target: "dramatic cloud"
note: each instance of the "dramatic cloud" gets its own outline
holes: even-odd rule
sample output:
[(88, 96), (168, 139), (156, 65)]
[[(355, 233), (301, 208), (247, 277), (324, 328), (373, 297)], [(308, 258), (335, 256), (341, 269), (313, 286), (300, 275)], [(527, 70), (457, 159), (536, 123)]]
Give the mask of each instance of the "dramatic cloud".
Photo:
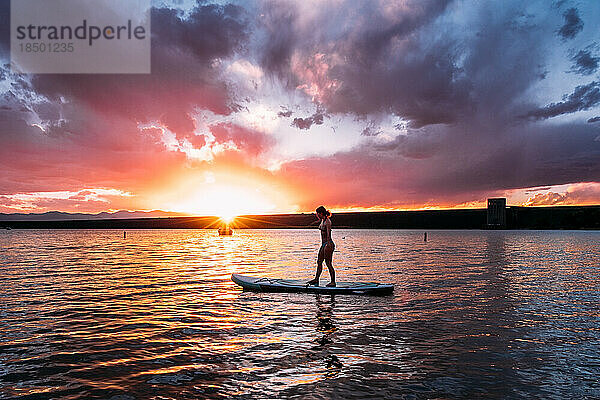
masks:
[(564, 101), (550, 104), (542, 108), (530, 112), (523, 117), (537, 120), (551, 118), (562, 114), (566, 114), (589, 109), (596, 106), (600, 103), (600, 82), (594, 81), (586, 85), (577, 86), (572, 94), (565, 97)]
[(237, 109), (235, 94), (229, 91), (226, 82), (221, 81), (218, 60), (231, 55), (242, 47), (247, 38), (247, 28), (243, 9), (236, 6), (199, 5), (184, 18), (177, 10), (166, 8), (152, 8), (152, 74), (112, 75), (102, 74), (34, 75), (32, 81), (33, 90), (53, 102), (58, 102), (61, 96), (77, 105), (85, 105), (107, 115), (117, 115), (142, 122), (149, 122), (157, 119), (180, 138), (193, 135), (194, 123), (190, 115), (197, 108), (205, 109), (217, 114), (226, 115)]
[[(0, 164), (5, 172), (0, 179), (0, 193), (63, 190), (79, 190), (84, 187), (113, 187), (136, 191), (165, 179), (176, 171), (186, 171), (187, 146), (201, 148), (205, 143), (205, 136), (195, 134), (195, 122), (191, 116), (199, 108), (220, 115), (228, 115), (237, 109), (235, 94), (230, 91), (227, 82), (221, 79), (220, 59), (232, 55), (243, 48), (248, 36), (244, 10), (236, 6), (199, 5), (184, 16), (180, 12), (166, 8), (153, 8), (152, 13), (152, 75), (68, 74), (14, 75), (10, 73), (5, 63), (0, 70), (3, 84), (0, 88), (2, 106), (0, 122)], [(140, 124), (157, 124), (172, 132), (178, 145), (165, 143), (164, 129), (140, 129)]]
[(284, 117), (287, 118), (291, 116), (294, 113), (290, 110), (285, 109), (287, 110), (283, 111), (281, 111), (276, 114), (280, 117)]
[(364, 128), (361, 133), (361, 136), (368, 136), (366, 137), (372, 136), (376, 136), (382, 133), (381, 130), (378, 129), (374, 126), (371, 125)]
[[(349, 152), (342, 152), (326, 157), (316, 157), (283, 164), (278, 174), (286, 180), (295, 182), (304, 188), (326, 185), (328, 189), (319, 193), (321, 201), (340, 207), (345, 205), (374, 207), (379, 206), (414, 208), (424, 204), (435, 205), (450, 205), (481, 200), (491, 195), (502, 195), (507, 191), (530, 187), (538, 187), (548, 183), (555, 185), (581, 181), (600, 182), (600, 143), (593, 142), (597, 133), (588, 126), (564, 125), (545, 130), (531, 127), (524, 130), (511, 128), (504, 139), (494, 141), (485, 137), (466, 142), (457, 142), (453, 136), (438, 137), (442, 132), (428, 132), (425, 139), (420, 135), (409, 136), (385, 146), (375, 142)], [(301, 206), (309, 207), (314, 198), (310, 193), (299, 192), (297, 196)]]
[[(263, 28), (269, 33), (262, 59), (264, 69), (306, 93), (317, 102), (326, 106), (328, 112), (366, 114), (373, 112), (393, 112), (411, 119), (416, 127), (431, 123), (452, 122), (462, 106), (466, 106), (467, 88), (454, 62), (450, 43), (440, 43), (429, 47), (420, 42), (417, 32), (427, 26), (446, 10), (448, 1), (420, 1), (375, 8), (370, 3), (335, 5), (325, 4), (321, 13), (308, 12), (299, 3), (293, 4), (277, 2), (267, 3)], [(296, 125), (306, 126), (305, 121), (299, 119)], [(415, 79), (419, 75), (427, 76), (427, 80)]]
[(558, 33), (564, 40), (569, 39), (573, 39), (577, 34), (583, 30), (584, 25), (582, 20), (580, 19), (578, 10), (575, 8), (570, 8), (563, 13), (564, 20), (564, 25), (559, 29)]
[(318, 125), (323, 125), (323, 119), (324, 115), (318, 112), (307, 118), (296, 118), (292, 121), (291, 125), (304, 130), (308, 130), (313, 124)]
[(10, 51), (10, 0), (0, 0), (0, 59), (7, 59)]
[(598, 199), (600, 199), (600, 183), (581, 183), (572, 185), (563, 193), (550, 192), (546, 193), (539, 193), (529, 199), (523, 204), (527, 206), (544, 206), (567, 205), (583, 205), (587, 204), (594, 205), (598, 203)]
[[(434, 124), (454, 124), (479, 112), (495, 114), (494, 119), (512, 111), (511, 107), (522, 110), (521, 96), (544, 75), (544, 69), (540, 62), (547, 50), (538, 43), (543, 43), (551, 29), (539, 29), (536, 21), (515, 2), (504, 8), (495, 8), (490, 4), (482, 4), (476, 13), (459, 13), (462, 24), (469, 26), (469, 35), (461, 27), (447, 24), (448, 1), (411, 1), (400, 4), (387, 4), (377, 7), (367, 3), (354, 3), (330, 5), (326, 3), (320, 13), (310, 12), (299, 3), (267, 3), (262, 26), (267, 32), (283, 32), (279, 34), (268, 35), (262, 58), (263, 69), (305, 94), (331, 114), (351, 114), (363, 117), (382, 113), (400, 116), (413, 128)], [(274, 53), (269, 49), (283, 49)]]
[[(152, 73), (147, 75), (63, 74), (14, 75), (8, 71), (8, 26), (0, 23), (0, 169), (0, 204), (5, 209), (82, 209), (154, 208), (208, 210), (200, 201), (210, 186), (230, 191), (243, 185), (269, 193), (266, 203), (279, 205), (275, 211), (311, 210), (317, 202), (332, 207), (412, 208), (483, 204), (484, 199), (541, 187), (552, 188), (531, 198), (531, 203), (573, 204), (600, 201), (597, 191), (576, 186), (600, 181), (600, 138), (597, 125), (600, 108), (600, 82), (595, 78), (599, 62), (595, 42), (587, 28), (599, 22), (580, 18), (597, 18), (600, 6), (595, 2), (564, 1), (551, 8), (543, 1), (472, 2), (428, 0), (354, 2), (350, 0), (284, 2), (268, 0), (235, 4), (200, 2), (187, 9), (182, 5), (152, 8)], [(0, 0), (0, 18), (6, 22), (8, 1)], [(113, 190), (124, 195), (102, 195), (100, 190)], [(269, 200), (289, 191), (290, 199)], [(564, 184), (579, 188), (571, 193), (562, 190)], [(587, 82), (581, 82), (581, 75), (591, 76)], [(214, 190), (215, 200), (223, 194)]]
[(256, 156), (265, 151), (271, 146), (273, 145), (273, 139), (266, 134), (250, 129), (230, 123), (221, 123), (210, 127), (211, 132), (215, 139), (217, 144), (224, 144), (231, 143), (234, 150), (240, 151), (244, 154), (252, 156)]
[(600, 57), (595, 57), (592, 55), (590, 50), (581, 50), (570, 58), (574, 63), (571, 71), (578, 73), (582, 75), (589, 75), (595, 72), (598, 68)]

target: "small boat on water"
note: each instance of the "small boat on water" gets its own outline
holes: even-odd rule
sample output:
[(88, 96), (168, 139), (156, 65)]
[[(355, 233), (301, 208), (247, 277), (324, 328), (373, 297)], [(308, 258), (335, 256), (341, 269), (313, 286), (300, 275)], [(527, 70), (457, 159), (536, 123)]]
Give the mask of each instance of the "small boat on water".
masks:
[(218, 230), (218, 232), (220, 236), (227, 235), (231, 235), (233, 234), (233, 230), (228, 226), (223, 226), (225, 227), (220, 227)]

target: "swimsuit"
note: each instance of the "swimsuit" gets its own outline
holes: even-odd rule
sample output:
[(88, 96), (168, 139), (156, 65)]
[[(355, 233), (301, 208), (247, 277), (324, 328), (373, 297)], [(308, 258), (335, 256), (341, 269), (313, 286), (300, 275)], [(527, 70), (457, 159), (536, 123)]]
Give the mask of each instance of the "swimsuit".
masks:
[(324, 240), (327, 235), (327, 227), (324, 220), (320, 223), (319, 227), (319, 230), (321, 230), (322, 240), (322, 244), (320, 248), (321, 249), (325, 249), (323, 248), (327, 245), (325, 244), (331, 243), (334, 248), (336, 246), (330, 236), (328, 240)]

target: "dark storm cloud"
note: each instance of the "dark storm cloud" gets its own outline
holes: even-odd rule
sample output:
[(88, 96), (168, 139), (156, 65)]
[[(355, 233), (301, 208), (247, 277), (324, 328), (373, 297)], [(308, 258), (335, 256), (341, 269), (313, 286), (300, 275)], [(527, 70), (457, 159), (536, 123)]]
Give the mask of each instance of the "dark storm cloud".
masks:
[[(324, 58), (322, 63), (309, 64), (308, 73), (318, 77), (311, 82), (319, 88), (319, 96), (330, 112), (365, 115), (381, 112), (402, 115), (415, 127), (438, 123), (452, 123), (468, 104), (468, 88), (455, 63), (452, 44), (444, 41), (425, 44), (420, 42), (418, 32), (443, 13), (449, 1), (426, 1), (417, 3), (410, 3), (406, 10), (393, 15), (384, 15), (382, 10), (366, 6), (358, 11), (366, 17), (357, 22), (351, 31), (343, 33), (340, 39), (333, 44), (331, 49), (324, 49), (324, 53), (331, 52), (345, 62), (336, 62), (335, 57)], [(324, 63), (330, 72), (325, 78), (318, 75)], [(404, 48), (399, 48), (397, 43), (405, 43)]]
[[(326, 93), (323, 100), (329, 111), (341, 113), (352, 112), (362, 115), (379, 112), (391, 112), (409, 120), (412, 127), (421, 127), (429, 124), (452, 123), (469, 107), (468, 83), (459, 74), (450, 55), (442, 48), (424, 52), (391, 64), (380, 63), (364, 68), (355, 69), (353, 65), (339, 66), (332, 74), (332, 78), (342, 82), (340, 89), (333, 93)], [(428, 79), (417, 79), (422, 73), (426, 75)]]
[[(332, 204), (345, 204), (349, 192), (356, 203), (424, 204), (430, 202), (481, 200), (487, 193), (535, 186), (554, 185), (600, 179), (600, 149), (593, 126), (564, 124), (550, 128), (527, 121), (592, 108), (600, 102), (597, 82), (578, 87), (562, 101), (535, 109), (524, 119), (517, 117), (532, 107), (530, 92), (541, 80), (546, 79), (547, 57), (556, 45), (549, 39), (557, 28), (546, 21), (555, 16), (529, 14), (522, 3), (514, 1), (500, 7), (490, 2), (481, 2), (462, 27), (473, 34), (461, 34), (461, 29), (449, 29), (441, 23), (447, 15), (447, 10), (427, 6), (404, 9), (416, 23), (408, 34), (394, 31), (395, 22), (378, 15), (376, 10), (356, 11), (372, 22), (367, 26), (353, 20), (353, 24), (343, 24), (345, 16), (326, 11), (329, 21), (295, 22), (290, 30), (299, 38), (308, 37), (307, 41), (290, 40), (296, 47), (285, 62), (279, 65), (278, 75), (286, 70), (295, 89), (303, 89), (330, 113), (355, 115), (361, 117), (382, 114), (395, 114), (409, 122), (398, 127), (409, 132), (387, 142), (377, 134), (379, 126), (368, 126), (363, 131), (364, 141), (355, 149), (324, 158), (317, 157), (283, 164), (281, 172), (284, 177), (309, 186), (321, 179), (322, 171), (327, 170), (331, 191), (324, 200)], [(376, 201), (360, 193), (380, 193)], [(336, 40), (327, 40), (327, 33), (336, 31)], [(310, 36), (300, 27), (313, 30)], [(335, 30), (342, 27), (352, 27), (347, 31)]]
[(348, 193), (352, 194), (351, 201), (364, 206), (386, 205), (407, 207), (426, 204), (454, 204), (470, 201), (481, 201), (491, 193), (523, 188), (565, 184), (576, 182), (597, 182), (600, 178), (600, 142), (593, 141), (597, 134), (594, 128), (585, 124), (562, 124), (548, 129), (535, 126), (508, 128), (503, 138), (488, 135), (468, 136), (471, 140), (457, 141), (454, 136), (438, 137), (434, 134), (425, 140), (416, 135), (396, 140), (388, 146), (374, 145), (365, 145), (347, 152), (340, 152), (328, 157), (316, 157), (283, 164), (279, 173), (284, 179), (296, 182), (301, 188), (317, 185), (326, 177), (329, 189), (320, 193), (322, 202), (335, 205), (348, 205)]
[(364, 128), (361, 133), (361, 136), (366, 136), (368, 137), (377, 136), (382, 133), (377, 127), (373, 126), (368, 126)]
[[(318, 49), (332, 39), (339, 43), (334, 45), (339, 48), (347, 47), (347, 55), (359, 58), (354, 62), (367, 63), (388, 46), (391, 40), (406, 37), (429, 20), (443, 12), (450, 0), (437, 1), (431, 0), (423, 1), (408, 1), (405, 8), (409, 12), (399, 13), (397, 18), (383, 15), (380, 7), (373, 3), (364, 2), (360, 3), (336, 4), (322, 3), (319, 14), (312, 12), (314, 19), (306, 21), (298, 4), (290, 2), (266, 1), (263, 6), (260, 23), (266, 34), (266, 40), (262, 47), (261, 63), (266, 71), (295, 80), (290, 73), (292, 55), (298, 50), (307, 51)], [(352, 28), (341, 33), (342, 25)], [(348, 25), (349, 20), (353, 23)]]
[(598, 68), (600, 58), (593, 56), (590, 50), (581, 50), (570, 58), (573, 64), (571, 71), (578, 73), (582, 75), (589, 75), (595, 72)]
[[(463, 152), (470, 153), (468, 157), (469, 162), (447, 163), (445, 169), (439, 171), (435, 176), (431, 176), (426, 185), (436, 187), (443, 191), (457, 191), (507, 189), (553, 185), (600, 180), (600, 165), (597, 161), (600, 157), (600, 143), (593, 142), (596, 133), (593, 127), (583, 123), (567, 123), (548, 127), (535, 125), (512, 127), (502, 139), (477, 141), (470, 146), (463, 144)], [(442, 156), (449, 160), (453, 159), (449, 155), (456, 151), (455, 149)]]
[(566, 96), (562, 102), (552, 103), (544, 107), (531, 111), (522, 117), (538, 120), (549, 118), (564, 114), (573, 113), (573, 112), (587, 110), (600, 104), (600, 82), (594, 81), (586, 85), (577, 86), (572, 94)]
[(297, 15), (293, 4), (286, 2), (273, 2), (265, 7), (263, 17), (261, 20), (262, 25), (266, 32), (267, 40), (261, 45), (262, 49), (261, 65), (266, 71), (274, 74), (285, 80), (289, 76), (285, 73), (290, 66), (290, 57), (299, 39), (294, 31), (294, 25)]
[[(247, 35), (247, 26), (248, 22), (243, 8), (232, 4), (221, 5), (207, 4), (198, 4), (185, 18), (180, 10), (164, 7), (151, 9), (152, 27), (151, 26), (153, 51), (155, 46), (172, 46), (171, 51), (191, 52), (197, 56), (197, 61), (206, 63), (217, 57), (227, 57), (243, 43)], [(0, 56), (6, 56), (10, 48), (10, 0), (0, 0)]]
[(303, 130), (307, 130), (311, 128), (312, 125), (319, 125), (323, 124), (323, 117), (324, 117), (323, 113), (318, 112), (307, 118), (296, 118), (292, 121), (291, 125)]
[[(407, 159), (413, 159), (418, 160), (431, 158), (439, 154), (443, 148), (448, 149), (452, 147), (448, 142), (452, 140), (448, 135), (448, 130), (446, 126), (442, 125), (431, 125), (426, 127), (418, 129), (406, 129), (404, 133), (398, 135), (391, 140), (383, 141), (374, 140), (369, 143), (369, 147), (376, 153), (385, 153), (388, 155), (393, 154), (400, 155)], [(379, 131), (377, 135), (370, 135), (377, 137), (383, 132)], [(372, 128), (372, 126), (368, 126), (367, 129)]]
[(0, 0), (0, 59), (8, 58), (8, 56), (10, 49), (10, 0)]
[(45, 74), (32, 76), (33, 90), (55, 102), (62, 96), (75, 105), (86, 105), (107, 114), (118, 115), (143, 122), (159, 120), (180, 138), (193, 136), (194, 123), (190, 116), (196, 107), (209, 110), (217, 114), (229, 114), (237, 109), (234, 95), (220, 76), (218, 66), (213, 66), (214, 61), (231, 55), (243, 47), (248, 35), (247, 21), (242, 8), (235, 6), (199, 5), (184, 19), (178, 11), (167, 8), (152, 9), (152, 29), (151, 74), (69, 74)]
[(557, 33), (561, 36), (563, 40), (572, 39), (582, 30), (584, 25), (583, 22), (579, 16), (579, 11), (575, 8), (570, 8), (563, 13), (564, 20), (564, 24)]
[(289, 118), (293, 113), (292, 111), (284, 107), (282, 107), (283, 111), (278, 112), (277, 116), (282, 117)]
[(167, 8), (152, 8), (152, 26), (153, 46), (171, 46), (179, 51), (185, 52), (189, 51), (196, 55), (199, 61), (208, 62), (218, 57), (225, 57), (241, 47), (246, 37), (247, 30), (244, 10), (240, 7), (229, 4), (223, 6), (211, 4), (207, 5), (198, 5), (184, 20), (180, 11)]
[[(543, 77), (544, 66), (540, 63), (545, 49), (538, 44), (544, 41), (548, 33), (537, 26), (532, 16), (524, 12), (518, 2), (501, 9), (490, 3), (480, 2), (480, 17), (468, 22), (470, 35), (460, 30), (450, 31), (441, 21), (448, 11), (448, 1), (407, 2), (393, 12), (361, 3), (329, 8), (325, 5), (321, 13), (310, 20), (288, 3), (268, 3), (269, 11), (265, 16), (263, 29), (277, 33), (279, 26), (284, 34), (268, 36), (262, 58), (264, 70), (284, 79), (294, 89), (303, 90), (330, 113), (359, 115), (364, 117), (374, 113), (395, 114), (407, 120), (410, 127), (417, 128), (433, 124), (454, 124), (476, 113), (480, 108), (494, 118), (513, 112), (509, 108), (519, 108), (519, 96)], [(270, 48), (284, 48), (286, 52), (271, 56)], [(273, 19), (273, 15), (286, 15), (282, 20)]]
[[(383, 21), (381, 16), (377, 15), (373, 25), (365, 28), (361, 35), (357, 35), (352, 52), (360, 57), (360, 62), (369, 64), (372, 60), (379, 59), (383, 51), (387, 50), (389, 45), (392, 40), (406, 38), (431, 20), (445, 11), (447, 6), (452, 0), (443, 0), (441, 1), (419, 1), (420, 4), (407, 2), (407, 4), (422, 7), (422, 12), (409, 12), (402, 14), (398, 19), (391, 21)], [(381, 25), (377, 26), (377, 22), (385, 22)], [(413, 10), (419, 10), (416, 6)]]

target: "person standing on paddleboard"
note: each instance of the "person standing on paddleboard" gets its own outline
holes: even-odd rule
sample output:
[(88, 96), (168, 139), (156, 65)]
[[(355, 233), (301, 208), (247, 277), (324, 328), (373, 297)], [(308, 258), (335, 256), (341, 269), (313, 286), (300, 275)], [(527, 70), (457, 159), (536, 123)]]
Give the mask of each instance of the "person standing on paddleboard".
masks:
[(316, 214), (320, 221), (319, 229), (321, 233), (322, 243), (318, 254), (316, 275), (314, 279), (308, 282), (309, 285), (319, 285), (319, 279), (322, 272), (322, 266), (324, 260), (329, 271), (331, 282), (326, 285), (328, 287), (335, 287), (336, 285), (335, 272), (332, 263), (332, 257), (335, 246), (331, 236), (331, 222), (330, 218), (331, 214), (324, 206), (319, 206), (316, 210)]

